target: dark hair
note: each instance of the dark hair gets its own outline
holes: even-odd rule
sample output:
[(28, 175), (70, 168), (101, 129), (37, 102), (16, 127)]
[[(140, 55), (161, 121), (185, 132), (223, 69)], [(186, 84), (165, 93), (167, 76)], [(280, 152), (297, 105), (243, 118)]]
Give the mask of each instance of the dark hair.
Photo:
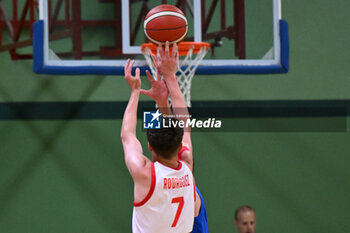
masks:
[[(176, 118), (162, 117), (162, 123), (160, 129), (147, 129), (147, 138), (150, 145), (157, 155), (169, 159), (174, 154), (182, 143), (183, 133), (183, 128), (179, 127), (178, 121)], [(173, 123), (177, 123), (175, 128)]]
[(236, 209), (235, 214), (235, 220), (238, 220), (238, 216), (240, 212), (253, 211), (254, 211), (253, 208), (247, 205), (244, 205)]

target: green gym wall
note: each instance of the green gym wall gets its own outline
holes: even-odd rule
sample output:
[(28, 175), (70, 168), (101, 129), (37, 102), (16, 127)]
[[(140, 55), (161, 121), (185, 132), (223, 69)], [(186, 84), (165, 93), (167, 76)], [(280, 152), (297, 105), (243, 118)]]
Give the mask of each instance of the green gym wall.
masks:
[[(32, 60), (11, 61), (9, 54), (2, 52), (0, 59), (0, 233), (130, 233), (133, 202), (133, 183), (124, 163), (120, 135), (121, 119), (130, 91), (123, 77), (90, 75), (82, 76), (64, 76), (38, 75), (32, 72)], [(209, 229), (213, 233), (223, 233), (236, 232), (233, 222), (235, 208), (244, 204), (251, 205), (257, 212), (257, 233), (311, 233), (350, 232), (348, 224), (350, 187), (350, 144), (349, 126), (342, 132), (194, 132), (192, 136), (195, 162), (195, 174), (197, 185), (204, 197), (207, 209)], [(295, 1), (284, 0), (282, 6), (283, 17), (289, 24), (290, 58), (290, 70), (288, 74), (255, 75), (196, 76), (193, 81), (192, 96), (193, 101), (243, 102), (260, 101), (267, 105), (277, 103), (288, 106), (291, 102), (315, 104), (329, 103), (346, 108), (345, 122), (349, 122), (350, 91), (350, 19), (349, 14), (350, 2), (345, 0), (332, 1), (322, 0)], [(47, 119), (39, 117), (51, 112), (62, 113), (61, 119)], [(144, 152), (149, 156), (144, 133), (138, 129), (138, 135), (144, 147)], [(96, 108), (105, 113), (106, 119), (95, 117)], [(143, 87), (148, 89), (147, 77), (142, 77)], [(150, 101), (145, 96), (140, 101)]]

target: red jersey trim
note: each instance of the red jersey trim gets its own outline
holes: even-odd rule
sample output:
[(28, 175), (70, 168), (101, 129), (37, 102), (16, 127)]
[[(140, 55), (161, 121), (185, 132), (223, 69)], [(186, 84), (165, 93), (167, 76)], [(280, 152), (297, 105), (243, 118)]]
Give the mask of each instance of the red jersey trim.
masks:
[(194, 200), (196, 203), (196, 187), (193, 175), (192, 174), (193, 182), (194, 186), (193, 184), (194, 187)]
[(141, 201), (137, 203), (134, 200), (134, 203), (133, 203), (135, 207), (139, 207), (143, 205), (150, 199), (153, 194), (155, 187), (156, 181), (156, 177), (154, 163), (152, 163), (151, 166), (151, 184), (150, 189), (146, 197)]
[(188, 147), (184, 146), (181, 147), (183, 148), (179, 151), (178, 156), (178, 160), (182, 160), (182, 157), (181, 156), (184, 151), (190, 151), (190, 149)]
[(168, 166), (158, 161), (159, 163), (166, 167), (176, 170), (180, 170), (182, 168), (182, 164), (179, 160), (178, 162), (178, 166), (176, 168)]

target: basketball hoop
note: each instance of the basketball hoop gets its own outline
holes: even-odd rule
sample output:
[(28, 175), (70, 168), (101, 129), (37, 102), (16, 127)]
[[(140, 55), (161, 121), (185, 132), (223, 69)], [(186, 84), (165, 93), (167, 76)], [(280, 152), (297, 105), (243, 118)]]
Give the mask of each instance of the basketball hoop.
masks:
[[(210, 44), (205, 42), (180, 42), (178, 45), (178, 55), (184, 58), (180, 59), (179, 60), (177, 69), (178, 83), (187, 105), (189, 108), (191, 105), (191, 97), (190, 93), (191, 87), (191, 82), (197, 68), (200, 63), (203, 59), (210, 48)], [(160, 57), (159, 56), (158, 46), (154, 44), (150, 43), (146, 43), (141, 45), (141, 50), (151, 70), (153, 77), (157, 80), (157, 70), (154, 66), (152, 55)], [(197, 55), (193, 57), (194, 53)]]

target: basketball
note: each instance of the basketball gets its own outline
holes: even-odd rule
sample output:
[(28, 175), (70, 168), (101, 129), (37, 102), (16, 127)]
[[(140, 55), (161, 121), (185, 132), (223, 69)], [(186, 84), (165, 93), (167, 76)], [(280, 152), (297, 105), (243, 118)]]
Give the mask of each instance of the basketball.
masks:
[(145, 18), (144, 25), (144, 31), (147, 38), (153, 43), (157, 44), (161, 43), (163, 44), (168, 40), (170, 44), (177, 43), (183, 40), (187, 34), (188, 28), (187, 20), (184, 14), (181, 10), (174, 6), (166, 4), (162, 4), (155, 7), (149, 11)]

